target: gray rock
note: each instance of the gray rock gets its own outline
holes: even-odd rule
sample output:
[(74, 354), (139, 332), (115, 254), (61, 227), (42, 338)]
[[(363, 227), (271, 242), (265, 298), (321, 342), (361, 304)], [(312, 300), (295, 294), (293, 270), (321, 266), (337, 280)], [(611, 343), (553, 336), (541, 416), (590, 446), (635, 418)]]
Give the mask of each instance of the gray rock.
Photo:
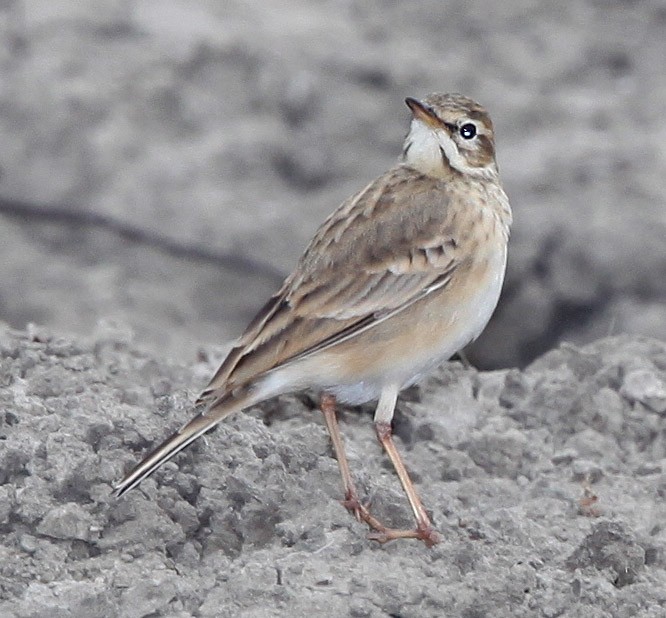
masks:
[[(31, 322), (89, 336), (101, 320), (129, 324), (128, 336), (151, 351), (191, 363), (212, 342), (221, 345), (235, 337), (289, 271), (318, 224), (342, 201), (396, 161), (408, 119), (403, 97), (435, 91), (464, 91), (487, 104), (496, 123), (500, 169), (516, 214), (505, 290), (496, 316), (469, 356), (480, 367), (523, 366), (562, 340), (584, 343), (608, 334), (629, 333), (666, 338), (663, 169), (666, 42), (662, 1), (579, 0), (564, 10), (552, 3), (527, 3), (503, 2), (489, 10), (481, 0), (364, 3), (358, 0), (303, 5), (302, 0), (225, 2), (157, 0), (43, 3), (14, 0), (0, 3), (0, 136), (0, 214), (2, 218), (0, 318), (23, 330)], [(47, 392), (74, 386), (47, 375), (30, 387)]]
[(640, 402), (657, 413), (662, 414), (666, 412), (666, 383), (654, 371), (647, 369), (636, 369), (627, 374), (624, 378), (620, 393), (632, 401)]
[(88, 541), (91, 537), (91, 533), (92, 517), (82, 507), (75, 503), (68, 503), (57, 506), (49, 511), (38, 525), (36, 530), (39, 534), (62, 540), (77, 540)]
[[(194, 394), (214, 369), (213, 362), (184, 367), (158, 360), (128, 343), (122, 330), (107, 330), (100, 339), (68, 340), (41, 328), (39, 338), (4, 327), (0, 330), (0, 365), (3, 371), (0, 461), (5, 463), (0, 491), (0, 616), (266, 616), (486, 616), (515, 617), (659, 615), (666, 600), (664, 476), (666, 417), (627, 395), (624, 376), (649, 367), (656, 380), (665, 379), (666, 343), (618, 336), (583, 347), (565, 346), (540, 357), (524, 371), (480, 372), (451, 362), (401, 399), (395, 439), (444, 540), (431, 551), (411, 540), (380, 546), (366, 538), (367, 530), (342, 508), (340, 480), (323, 424), (309, 397), (286, 396), (230, 418), (118, 501), (111, 496), (111, 484), (152, 445), (189, 417)], [(413, 523), (407, 502), (375, 438), (366, 408), (341, 410), (341, 424), (353, 474), (376, 516), (394, 526)], [(63, 388), (28, 388), (61, 375)]]
[(645, 563), (645, 551), (631, 536), (622, 525), (614, 522), (602, 522), (594, 526), (592, 530), (570, 557), (566, 561), (567, 567), (571, 569), (582, 569), (588, 567), (593, 567), (601, 571), (608, 569), (612, 572), (612, 583), (620, 588), (635, 582)]

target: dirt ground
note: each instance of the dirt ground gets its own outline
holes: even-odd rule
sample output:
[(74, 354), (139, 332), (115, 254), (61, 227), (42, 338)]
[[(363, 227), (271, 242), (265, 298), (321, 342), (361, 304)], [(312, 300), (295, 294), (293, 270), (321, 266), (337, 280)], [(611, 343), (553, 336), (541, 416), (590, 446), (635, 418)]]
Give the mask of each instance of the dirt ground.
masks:
[[(322, 420), (309, 395), (283, 398), (230, 419), (122, 499), (111, 497), (111, 485), (146, 449), (190, 417), (192, 396), (214, 367), (204, 362), (188, 367), (168, 364), (135, 349), (117, 332), (89, 340), (59, 338), (44, 331), (29, 335), (4, 328), (0, 333), (2, 420), (0, 427), (0, 616), (23, 618), (98, 617), (237, 617), (309, 616), (510, 618), (537, 617), (659, 618), (666, 613), (666, 343), (625, 337), (606, 339), (583, 348), (564, 346), (545, 355), (525, 369), (481, 373), (452, 362), (401, 400), (396, 421), (397, 441), (444, 542), (432, 550), (415, 541), (397, 541), (382, 546), (366, 538), (367, 530), (341, 506), (341, 483)], [(391, 525), (410, 526), (410, 512), (395, 476), (374, 437), (370, 409), (342, 411), (341, 423), (354, 474), (375, 515)]]
[[(666, 614), (666, 445), (666, 256), (666, 128), (666, 7), (661, 0), (542, 2), (534, 1), (266, 0), (5, 0), (0, 6), (0, 298), (0, 618), (276, 616), (660, 618)], [(506, 285), (496, 316), (469, 354), (477, 370), (452, 363), (401, 398), (396, 423), (397, 441), (444, 541), (432, 551), (408, 541), (378, 546), (341, 506), (338, 471), (312, 393), (286, 397), (229, 420), (119, 501), (110, 496), (111, 484), (151, 446), (189, 417), (191, 403), (232, 340), (288, 273), (319, 223), (345, 198), (390, 166), (399, 154), (409, 117), (403, 98), (437, 92), (465, 92), (488, 106), (496, 126), (500, 169), (515, 215)], [(410, 525), (409, 508), (372, 431), (371, 408), (341, 411), (342, 427), (358, 484), (379, 517), (396, 525)]]

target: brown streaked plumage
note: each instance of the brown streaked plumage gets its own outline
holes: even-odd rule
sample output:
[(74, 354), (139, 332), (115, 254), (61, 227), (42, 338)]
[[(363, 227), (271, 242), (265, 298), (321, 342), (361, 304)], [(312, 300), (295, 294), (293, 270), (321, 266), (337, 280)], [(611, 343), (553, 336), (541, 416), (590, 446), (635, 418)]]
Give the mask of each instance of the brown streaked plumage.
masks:
[[(484, 328), (497, 303), (503, 279), (511, 215), (509, 203), (499, 181), (495, 159), (493, 126), (483, 106), (462, 95), (430, 95), (422, 102), (408, 97), (406, 101), (413, 115), (401, 162), (342, 204), (320, 227), (292, 274), (256, 316), (197, 401), (206, 408), (150, 454), (115, 488), (120, 496), (227, 415), (279, 394), (312, 387), (323, 390), (322, 409), (343, 477), (346, 506), (373, 529), (372, 539), (383, 541), (404, 537), (419, 538), (430, 546), (439, 540), (392, 441), (390, 425), (398, 393), (476, 338)], [(360, 501), (349, 470), (335, 416), (335, 398), (353, 404), (378, 399), (375, 421), (378, 438), (394, 465), (414, 513), (417, 526), (412, 530), (394, 530), (377, 521)]]

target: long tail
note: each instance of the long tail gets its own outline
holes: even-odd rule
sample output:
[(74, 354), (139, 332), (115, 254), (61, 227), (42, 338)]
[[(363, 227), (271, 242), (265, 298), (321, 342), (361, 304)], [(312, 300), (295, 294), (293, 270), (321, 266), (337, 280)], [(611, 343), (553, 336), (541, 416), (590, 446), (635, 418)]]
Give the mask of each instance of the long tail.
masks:
[(115, 496), (119, 497), (133, 488), (150, 475), (160, 466), (166, 462), (226, 417), (235, 412), (254, 403), (254, 399), (246, 395), (236, 398), (229, 394), (213, 404), (210, 408), (196, 416), (149, 454), (119, 483), (114, 488)]

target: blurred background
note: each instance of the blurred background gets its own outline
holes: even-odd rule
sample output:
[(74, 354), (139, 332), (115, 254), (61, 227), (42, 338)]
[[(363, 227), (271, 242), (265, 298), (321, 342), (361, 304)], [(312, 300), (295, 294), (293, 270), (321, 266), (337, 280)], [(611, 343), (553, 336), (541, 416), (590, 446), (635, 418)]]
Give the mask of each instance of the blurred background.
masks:
[(622, 331), (666, 338), (666, 4), (661, 0), (555, 2), (520, 0), (492, 3), (485, 0), (374, 0), (1, 0), (0, 15), (0, 319), (20, 329), (32, 322), (62, 332), (89, 334), (108, 327), (124, 329), (140, 346), (188, 364), (202, 347), (229, 342), (291, 269), (319, 223), (345, 198), (389, 167), (398, 157), (410, 117), (403, 98), (457, 90), (488, 106), (496, 125), (500, 170), (515, 213), (507, 283), (495, 318), (470, 352), (471, 361), (485, 368), (523, 365), (562, 340), (581, 342)]

